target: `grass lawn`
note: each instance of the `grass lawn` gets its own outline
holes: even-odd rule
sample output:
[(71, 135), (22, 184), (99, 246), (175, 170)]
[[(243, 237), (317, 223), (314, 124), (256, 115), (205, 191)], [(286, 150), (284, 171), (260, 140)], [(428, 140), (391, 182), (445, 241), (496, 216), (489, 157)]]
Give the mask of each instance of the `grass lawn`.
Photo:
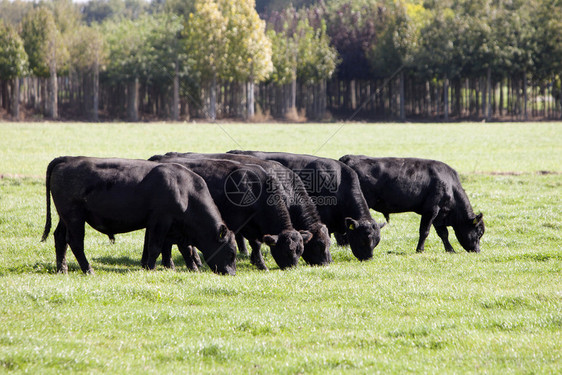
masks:
[[(542, 123), (376, 124), (166, 124), (0, 123), (0, 260), (0, 372), (61, 373), (329, 373), (562, 373), (562, 123)], [(231, 149), (255, 149), (299, 152), (337, 158), (348, 153), (376, 156), (415, 156), (442, 160), (456, 168), (476, 212), (483, 211), (486, 225), (481, 254), (468, 254), (451, 238), (457, 254), (446, 254), (434, 230), (428, 239), (425, 254), (415, 254), (419, 217), (413, 214), (392, 215), (372, 260), (359, 263), (348, 249), (332, 245), (333, 264), (322, 268), (303, 265), (288, 271), (279, 271), (264, 245), (268, 273), (255, 270), (247, 257), (239, 257), (236, 277), (218, 276), (206, 269), (199, 273), (187, 272), (178, 251), (173, 253), (178, 272), (158, 268), (153, 273), (140, 269), (143, 232), (118, 235), (116, 244), (88, 227), (84, 249), (97, 275), (83, 276), (72, 253), (68, 253), (69, 275), (56, 275), (52, 232), (46, 243), (39, 243), (45, 220), (44, 172), (49, 161), (61, 155), (144, 158), (169, 151), (221, 152)], [(372, 212), (378, 221), (384, 221), (381, 214)], [(59, 220), (53, 207), (54, 223)]]

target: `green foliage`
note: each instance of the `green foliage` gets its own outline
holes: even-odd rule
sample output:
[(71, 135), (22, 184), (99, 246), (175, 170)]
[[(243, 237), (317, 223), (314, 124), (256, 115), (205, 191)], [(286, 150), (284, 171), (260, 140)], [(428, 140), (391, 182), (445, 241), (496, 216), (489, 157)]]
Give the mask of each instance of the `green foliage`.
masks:
[(62, 35), (64, 35), (75, 32), (76, 28), (81, 24), (81, 15), (78, 6), (71, 0), (53, 0), (44, 3), (44, 6), (52, 12), (57, 28)]
[(533, 56), (533, 62), (538, 77), (547, 77), (562, 72), (562, 5), (559, 0), (549, 0), (547, 1), (539, 1), (537, 5), (531, 12), (531, 17), (532, 27), (535, 31), (532, 37), (532, 43), (537, 47)]
[(14, 27), (6, 24), (0, 19), (0, 77), (4, 80), (20, 77), (27, 72), (27, 55), (24, 48), (23, 42)]
[(328, 34), (341, 59), (337, 72), (339, 79), (370, 79), (372, 70), (367, 54), (379, 42), (381, 33), (389, 19), (387, 9), (382, 3), (366, 1), (335, 1), (328, 4), (325, 16), (327, 25)]
[(169, 13), (162, 13), (153, 16), (153, 25), (148, 37), (147, 43), (150, 48), (147, 52), (150, 60), (149, 64), (151, 72), (150, 79), (154, 81), (162, 80), (169, 83), (174, 73), (176, 63), (180, 65), (178, 74), (182, 77), (186, 75), (189, 70), (191, 63), (185, 50), (181, 36), (184, 26), (183, 20), (179, 16)]
[(298, 9), (313, 6), (320, 1), (314, 0), (256, 0), (256, 9), (261, 15), (277, 11), (282, 11), (286, 9), (294, 7)]
[(196, 70), (201, 74), (204, 79), (208, 79), (221, 73), (227, 69), (225, 65), (228, 51), (228, 40), (226, 37), (228, 20), (224, 17), (218, 3), (214, 1), (200, 0), (196, 0), (195, 5), (195, 13), (190, 13), (188, 17), (184, 35), (186, 40), (187, 51), (194, 60)]
[(229, 49), (227, 53), (227, 61), (228, 70), (226, 79), (245, 82), (251, 80), (257, 82), (265, 80), (269, 75), (273, 69), (271, 58), (271, 42), (267, 37), (265, 33), (265, 21), (261, 20), (255, 10), (255, 4), (254, 0), (243, 0), (239, 1), (222, 1), (222, 11), (227, 20), (227, 29), (226, 36)]
[[(512, 78), (516, 88), (521, 78), (528, 77), (538, 88), (554, 87), (554, 96), (559, 99), (558, 84), (562, 67), (562, 7), (559, 0), (502, 1), (490, 0), (399, 0), (346, 0), (289, 2), (284, 0), (264, 1), (196, 0), (93, 0), (78, 4), (70, 0), (54, 0), (33, 4), (19, 0), (0, 0), (0, 19), (18, 31), (23, 42), (31, 74), (46, 78), (54, 68), (59, 75), (82, 70), (94, 61), (100, 62), (101, 79), (117, 84), (139, 78), (161, 96), (153, 102), (165, 101), (177, 65), (182, 79), (182, 92), (197, 96), (193, 86), (205, 87), (210, 82), (258, 82), (268, 80), (282, 84), (297, 80), (302, 83), (316, 83), (336, 75), (342, 80), (387, 78), (403, 66), (414, 87), (422, 81), (436, 82), (446, 76), (458, 85), (461, 79), (469, 79), (473, 82), (491, 72), (493, 84), (506, 77)], [(258, 17), (256, 9), (267, 10), (267, 23)], [(4, 63), (11, 70), (21, 71), (21, 64)], [(12, 31), (9, 38), (17, 42)], [(460, 90), (455, 90), (460, 103)], [(413, 100), (407, 92), (406, 101)]]
[(296, 79), (297, 57), (297, 48), (294, 39), (287, 36), (284, 31), (277, 32), (273, 29), (268, 29), (267, 34), (272, 44), (272, 61), (274, 69), (271, 75), (271, 79), (275, 82), (281, 84), (287, 84)]
[(496, 11), (496, 17), (491, 21), (492, 30), (494, 30), (495, 50), (493, 63), (495, 68), (505, 75), (510, 74), (519, 74), (532, 69), (532, 57), (534, 50), (531, 41), (531, 36), (533, 31), (530, 18), (529, 7), (524, 4), (513, 3), (512, 6), (499, 7)]
[(69, 51), (71, 66), (78, 71), (88, 71), (92, 70), (95, 64), (99, 65), (103, 65), (107, 56), (105, 40), (99, 27), (80, 25), (68, 39), (69, 47)]
[(417, 66), (418, 70), (440, 75), (471, 77), (482, 76), (488, 67), (492, 67), (494, 73), (501, 76), (535, 71), (532, 56), (537, 54), (537, 43), (533, 43), (533, 36), (545, 34), (532, 26), (532, 9), (542, 2), (495, 2), (488, 0), (479, 1), (430, 2), (431, 20), (420, 32), (420, 47), (416, 60), (422, 63)]
[(14, 26), (18, 25), (24, 17), (30, 10), (33, 6), (33, 3), (27, 1), (21, 0), (0, 0), (0, 20), (4, 20), (4, 22)]
[(462, 32), (458, 20), (451, 11), (438, 9), (437, 11), (432, 13), (432, 18), (428, 25), (421, 30), (420, 35), (420, 47), (416, 57), (418, 64), (418, 68), (422, 73), (424, 72), (429, 76), (441, 76), (446, 73), (449, 77), (454, 77), (460, 73), (461, 67), (455, 64), (457, 51), (453, 38)]
[(218, 1), (208, 0), (200, 0), (195, 2), (195, 12), (189, 14), (185, 33), (188, 53), (196, 62), (196, 68), (205, 80), (209, 80), (214, 76), (230, 81), (234, 80), (243, 82), (248, 80), (261, 81), (268, 77), (273, 68), (271, 60), (271, 42), (265, 34), (265, 22), (261, 20), (255, 11), (253, 0), (235, 1), (222, 0)]
[(68, 59), (68, 52), (65, 44), (60, 32), (57, 27), (53, 13), (45, 7), (40, 7), (28, 12), (22, 22), (22, 38), (24, 42), (25, 50), (28, 56), (30, 68), (35, 76), (42, 77), (46, 77), (50, 76), (50, 66), (53, 65), (59, 69), (63, 68)]
[(102, 32), (106, 37), (108, 53), (108, 61), (107, 68), (105, 73), (110, 80), (116, 82), (120, 80), (131, 81), (137, 78), (147, 82), (159, 79), (170, 79), (173, 75), (175, 64), (178, 59), (185, 60), (186, 56), (179, 38), (183, 28), (182, 20), (174, 15), (160, 14), (155, 16), (145, 15), (133, 20), (128, 19), (112, 20), (102, 23)]
[(337, 51), (330, 44), (325, 21), (321, 19), (315, 19), (314, 13), (303, 10), (297, 12), (294, 8), (290, 8), (278, 14), (271, 21), (271, 27), (268, 33), (273, 45), (273, 63), (275, 68), (272, 76), (274, 81), (283, 84), (288, 83), (296, 79), (305, 83), (313, 83), (330, 78), (334, 72), (338, 62)]
[[(419, 33), (418, 28), (423, 21), (423, 7), (412, 5), (406, 8), (402, 3), (397, 3), (387, 15), (388, 19), (381, 23), (380, 39), (377, 43), (370, 46), (367, 53), (373, 71), (376, 77), (386, 77), (392, 75), (397, 68), (407, 65), (413, 66), (413, 57), (418, 43)], [(411, 17), (408, 12), (412, 13)]]
[(144, 0), (90, 0), (82, 6), (81, 11), (84, 19), (88, 24), (99, 23), (113, 19), (119, 19), (123, 18), (130, 19), (136, 19), (147, 12), (149, 8), (149, 2)]
[(321, 20), (319, 27), (315, 28), (310, 25), (308, 19), (303, 17), (298, 23), (295, 35), (297, 36), (297, 77), (301, 82), (308, 83), (314, 83), (331, 78), (336, 68), (337, 63), (339, 62), (337, 52), (330, 44), (324, 20)]

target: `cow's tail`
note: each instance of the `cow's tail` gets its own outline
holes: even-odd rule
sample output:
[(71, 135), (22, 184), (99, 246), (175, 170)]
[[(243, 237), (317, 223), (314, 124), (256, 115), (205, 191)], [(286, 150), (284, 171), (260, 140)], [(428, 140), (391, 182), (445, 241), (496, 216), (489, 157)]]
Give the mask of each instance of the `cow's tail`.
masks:
[(44, 242), (47, 238), (49, 234), (52, 225), (51, 216), (50, 182), (52, 172), (55, 166), (62, 162), (63, 162), (67, 159), (63, 157), (59, 157), (50, 162), (47, 168), (46, 175), (46, 221), (44, 231), (40, 242)]

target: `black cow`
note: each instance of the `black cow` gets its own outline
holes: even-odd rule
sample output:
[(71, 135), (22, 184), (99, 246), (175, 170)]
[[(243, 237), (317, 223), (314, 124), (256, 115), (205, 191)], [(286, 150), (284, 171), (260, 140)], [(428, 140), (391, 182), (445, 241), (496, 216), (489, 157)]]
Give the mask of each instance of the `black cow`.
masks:
[(370, 208), (383, 213), (388, 222), (390, 213), (413, 212), (421, 215), (420, 235), (416, 250), (422, 253), (424, 249), (424, 243), (433, 224), (447, 252), (455, 252), (449, 241), (447, 226), (452, 226), (459, 242), (465, 250), (472, 252), (480, 252), (480, 247), (479, 243), (485, 229), (482, 213), (475, 215), (468, 198), (460, 182), (457, 172), (446, 164), (438, 161), (412, 158), (374, 158), (361, 155), (346, 155), (339, 159), (355, 170), (359, 176), (362, 190)]
[(362, 193), (357, 175), (351, 168), (336, 160), (308, 155), (274, 152), (245, 151), (233, 150), (228, 153), (251, 155), (264, 160), (274, 160), (297, 173), (303, 182), (309, 195), (314, 198), (321, 220), (327, 227), (330, 233), (340, 233), (346, 235), (353, 253), (359, 260), (367, 260), (373, 256), (373, 250), (380, 241), (380, 229), (383, 225), (376, 223), (370, 214), (368, 206)]
[[(260, 248), (262, 241), (270, 246), (272, 256), (281, 269), (296, 266), (304, 250), (304, 245), (312, 236), (310, 232), (294, 230), (287, 208), (282, 201), (271, 204), (272, 196), (279, 193), (280, 185), (276, 178), (271, 176), (262, 168), (256, 165), (244, 165), (235, 161), (210, 159), (192, 159), (175, 156), (155, 155), (148, 160), (164, 163), (178, 163), (186, 167), (203, 177), (216, 204), (223, 216), (228, 227), (250, 240), (252, 245), (251, 262), (260, 269), (267, 270)], [(269, 183), (271, 190), (267, 189)]]
[(42, 242), (48, 237), (51, 226), (50, 199), (51, 194), (60, 219), (54, 234), (58, 272), (67, 273), (66, 251), (69, 244), (84, 274), (94, 272), (84, 254), (84, 235), (86, 222), (95, 229), (111, 237), (115, 234), (146, 228), (146, 248), (148, 252), (146, 264), (152, 270), (167, 237), (182, 238), (201, 249), (210, 268), (215, 272), (234, 275), (236, 250), (234, 234), (227, 229), (203, 179), (179, 164), (161, 164), (142, 160), (108, 159), (66, 156), (54, 159), (48, 166), (46, 176), (47, 217)]
[[(253, 156), (224, 153), (184, 153), (170, 152), (165, 155), (183, 157), (191, 159), (214, 159), (233, 160), (245, 164), (251, 164), (258, 165), (265, 169), (268, 173), (277, 177), (283, 191), (276, 198), (283, 200), (288, 208), (293, 227), (298, 230), (305, 230), (311, 232), (312, 238), (304, 244), (304, 250), (302, 257), (306, 262), (312, 265), (326, 265), (332, 262), (331, 255), (329, 249), (331, 244), (330, 235), (327, 228), (321, 221), (316, 207), (307, 192), (300, 178), (295, 173), (278, 162), (259, 159)], [(247, 254), (247, 250), (245, 250), (245, 244), (241, 236), (237, 235), (237, 241), (240, 252)], [(257, 243), (252, 246), (259, 246)]]

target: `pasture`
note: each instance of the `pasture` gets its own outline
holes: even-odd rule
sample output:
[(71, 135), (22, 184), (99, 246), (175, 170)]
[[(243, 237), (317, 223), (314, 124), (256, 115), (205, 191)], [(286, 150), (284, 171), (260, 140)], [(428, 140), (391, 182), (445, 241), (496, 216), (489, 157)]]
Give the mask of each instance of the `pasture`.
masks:
[[(0, 371), (43, 373), (341, 373), (560, 373), (562, 364), (562, 123), (356, 124), (258, 124), (0, 123)], [(45, 169), (50, 160), (59, 155), (142, 158), (169, 151), (221, 152), (232, 149), (255, 149), (297, 152), (337, 158), (348, 153), (376, 156), (412, 156), (443, 160), (458, 171), (476, 213), (483, 211), (486, 228), (479, 255), (466, 253), (450, 233), (457, 254), (447, 254), (433, 229), (427, 241), (425, 253), (415, 254), (419, 220), (417, 214), (391, 214), (390, 225), (384, 228), (373, 259), (359, 263), (348, 249), (332, 245), (333, 264), (326, 267), (301, 266), (282, 272), (273, 261), (266, 246), (263, 250), (270, 272), (256, 271), (247, 257), (239, 256), (236, 277), (219, 276), (206, 269), (199, 273), (187, 272), (177, 249), (173, 254), (177, 272), (158, 268), (150, 272), (140, 268), (143, 232), (118, 235), (115, 245), (95, 230), (86, 230), (85, 253), (97, 274), (85, 277), (69, 250), (69, 275), (56, 274), (52, 232), (45, 243), (39, 242), (45, 222)], [(377, 221), (384, 221), (382, 215), (372, 212)], [(52, 207), (54, 224), (59, 219)]]

